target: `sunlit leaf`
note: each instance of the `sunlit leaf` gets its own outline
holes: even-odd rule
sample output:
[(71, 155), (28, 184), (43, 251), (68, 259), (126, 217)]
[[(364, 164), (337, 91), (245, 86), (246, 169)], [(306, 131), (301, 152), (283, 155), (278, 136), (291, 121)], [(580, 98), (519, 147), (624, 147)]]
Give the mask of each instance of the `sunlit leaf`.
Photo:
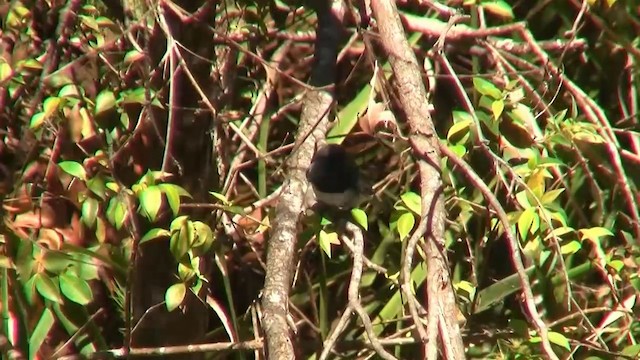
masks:
[(502, 0), (495, 1), (489, 1), (481, 3), (483, 8), (488, 12), (495, 15), (502, 17), (502, 18), (513, 19), (514, 17), (513, 11), (510, 5), (506, 2)]
[(368, 230), (368, 224), (367, 215), (363, 210), (356, 208), (355, 208), (350, 211), (356, 223), (366, 230)]
[(397, 226), (397, 230), (400, 236), (400, 239), (403, 240), (407, 238), (413, 228), (415, 224), (415, 218), (412, 212), (406, 212), (401, 215), (398, 219)]
[(74, 161), (64, 161), (60, 163), (57, 165), (61, 168), (60, 169), (69, 174), (77, 178), (84, 180), (86, 179), (86, 172), (82, 164), (79, 163)]
[(401, 199), (407, 208), (416, 214), (420, 216), (422, 213), (422, 208), (421, 199), (420, 195), (417, 194), (413, 192), (407, 192), (401, 195)]
[(98, 94), (95, 101), (95, 108), (94, 113), (97, 114), (107, 111), (115, 107), (116, 103), (116, 98), (112, 91), (108, 90), (104, 90)]
[(474, 88), (481, 94), (490, 97), (494, 100), (500, 99), (502, 98), (502, 94), (501, 90), (497, 88), (494, 84), (482, 78), (478, 77), (474, 77), (473, 82)]
[(582, 246), (580, 242), (574, 240), (566, 244), (561, 246), (561, 253), (564, 255), (570, 255), (575, 253), (580, 250)]
[(47, 338), (50, 331), (55, 323), (55, 319), (53, 314), (51, 310), (47, 307), (45, 307), (42, 314), (39, 319), (29, 338), (29, 358), (35, 359), (38, 352), (40, 348), (44, 342)]
[(158, 186), (148, 186), (140, 195), (140, 205), (143, 212), (147, 217), (151, 221), (155, 221), (162, 204), (162, 192)]
[(95, 199), (89, 196), (82, 204), (82, 220), (88, 228), (92, 228), (96, 221), (99, 209), (99, 202)]
[(331, 245), (338, 245), (341, 243), (338, 239), (338, 234), (335, 232), (330, 232), (328, 233), (322, 229), (319, 233), (318, 239), (319, 245), (328, 257), (331, 258)]
[(141, 244), (151, 240), (163, 237), (167, 237), (171, 235), (169, 231), (165, 229), (159, 228), (154, 228), (150, 230), (141, 238), (139, 243)]
[(84, 280), (71, 273), (67, 272), (59, 275), (60, 288), (62, 292), (66, 297), (72, 301), (82, 305), (85, 305), (91, 302), (93, 298), (93, 295), (90, 287), (88, 283)]
[(58, 285), (47, 275), (43, 273), (39, 273), (34, 276), (34, 280), (35, 286), (39, 294), (45, 298), (52, 301), (59, 303), (63, 302), (59, 289)]
[(172, 311), (176, 309), (183, 301), (186, 295), (187, 289), (185, 283), (178, 283), (173, 285), (168, 288), (165, 294), (165, 303), (168, 311)]
[(583, 240), (588, 239), (596, 242), (602, 237), (609, 236), (613, 236), (613, 234), (609, 229), (601, 227), (594, 227), (590, 228), (580, 229), (579, 231), (581, 235), (580, 239)]

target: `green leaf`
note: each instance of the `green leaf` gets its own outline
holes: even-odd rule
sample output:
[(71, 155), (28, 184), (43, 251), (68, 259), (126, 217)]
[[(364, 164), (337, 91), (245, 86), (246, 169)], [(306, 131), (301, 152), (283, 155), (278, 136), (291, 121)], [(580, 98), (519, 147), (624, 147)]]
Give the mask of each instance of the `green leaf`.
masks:
[(415, 219), (414, 215), (410, 212), (406, 212), (401, 215), (398, 219), (397, 225), (397, 229), (400, 236), (401, 241), (408, 237), (415, 224)]
[(474, 77), (473, 82), (474, 88), (481, 94), (489, 97), (495, 100), (502, 98), (502, 92), (495, 85), (488, 81), (482, 78), (478, 77)]
[(74, 274), (69, 272), (60, 275), (59, 278), (60, 284), (60, 288), (63, 294), (69, 299), (74, 302), (82, 305), (86, 305), (92, 301), (93, 295), (90, 287), (88, 283)]
[(150, 186), (141, 192), (139, 200), (141, 207), (145, 216), (151, 221), (155, 221), (162, 204), (162, 192), (158, 186)]
[(551, 331), (548, 334), (549, 341), (553, 344), (557, 345), (564, 348), (571, 351), (571, 347), (569, 342), (567, 338), (562, 334), (557, 332)]
[(29, 128), (32, 129), (36, 129), (38, 128), (46, 121), (47, 117), (44, 112), (38, 112), (31, 117)]
[(188, 216), (184, 215), (176, 218), (172, 221), (170, 225), (170, 229), (172, 232), (181, 230), (184, 225), (188, 222)]
[(174, 310), (182, 303), (185, 297), (187, 289), (185, 283), (177, 283), (168, 288), (165, 294), (165, 301), (167, 309), (170, 312)]
[(473, 123), (474, 120), (468, 119), (461, 121), (457, 122), (452, 125), (447, 134), (447, 140), (452, 144), (456, 143), (465, 142), (467, 137), (470, 133), (470, 127)]
[(55, 319), (52, 312), (49, 308), (45, 308), (38, 322), (33, 330), (29, 339), (29, 359), (35, 359), (38, 352), (40, 348), (46, 339), (55, 322)]
[(71, 257), (65, 253), (60, 251), (50, 250), (46, 250), (42, 257), (41, 263), (45, 269), (51, 273), (58, 274), (64, 271), (72, 262)]
[(2, 62), (1, 64), (0, 62), (0, 83), (2, 83), (6, 81), (13, 76), (13, 72), (10, 65), (6, 62)]
[(564, 255), (569, 255), (573, 254), (577, 252), (581, 249), (581, 245), (582, 246), (580, 242), (574, 240), (566, 244), (561, 246), (561, 253)]
[(171, 235), (169, 231), (161, 228), (154, 228), (150, 230), (140, 239), (139, 245), (140, 244), (141, 244), (151, 240), (163, 237), (167, 237)]
[(590, 228), (580, 229), (579, 231), (581, 234), (581, 238), (579, 239), (583, 240), (588, 239), (593, 241), (596, 242), (598, 241), (600, 237), (609, 236), (613, 236), (613, 233), (608, 229), (601, 227), (594, 227)]
[(87, 188), (91, 191), (97, 196), (101, 198), (102, 200), (106, 200), (106, 188), (107, 190), (104, 180), (101, 176), (96, 176), (86, 181)]
[(144, 54), (136, 50), (131, 50), (125, 54), (123, 61), (128, 64), (144, 59)]
[(122, 227), (126, 218), (127, 213), (127, 209), (126, 204), (119, 198), (121, 197), (116, 196), (111, 199), (108, 207), (106, 213), (108, 221), (116, 227), (119, 231)]
[(178, 232), (172, 234), (170, 241), (170, 250), (176, 260), (180, 261), (188, 251), (190, 247), (192, 240), (191, 226), (186, 226)]
[(216, 192), (210, 191), (209, 193), (224, 204), (226, 205), (230, 205), (231, 204), (229, 200), (222, 194)]
[(417, 194), (413, 192), (408, 192), (401, 195), (401, 199), (407, 208), (414, 213), (419, 216), (422, 215), (422, 208), (421, 199), (420, 195)]
[[(520, 215), (518, 219), (518, 228), (520, 235), (522, 239), (526, 240), (528, 235), (535, 221), (539, 223), (539, 218), (535, 208), (531, 207), (524, 210)], [(535, 230), (537, 230), (538, 226), (535, 226)]]
[(95, 105), (94, 114), (99, 114), (107, 111), (115, 107), (116, 103), (116, 99), (114, 93), (109, 90), (104, 90), (98, 94), (95, 101)]
[(88, 227), (92, 229), (95, 224), (97, 217), (99, 209), (99, 202), (95, 199), (91, 197), (87, 197), (82, 204), (82, 218), (83, 223)]
[(79, 163), (74, 161), (64, 161), (58, 164), (59, 168), (70, 175), (83, 180), (86, 180), (86, 172), (82, 164)]
[(550, 234), (545, 237), (545, 241), (553, 237), (560, 237), (570, 232), (576, 231), (573, 228), (565, 226), (561, 227), (559, 227), (550, 232)]
[(563, 188), (561, 189), (557, 189), (549, 191), (543, 194), (542, 199), (541, 197), (541, 202), (543, 205), (547, 205), (553, 203), (558, 196), (563, 192), (566, 190)]
[(43, 103), (43, 111), (46, 117), (48, 117), (57, 112), (61, 103), (61, 99), (58, 97), (52, 96), (54, 97), (48, 97)]
[(192, 247), (197, 249), (196, 255), (202, 255), (208, 251), (213, 242), (214, 238), (213, 233), (210, 227), (206, 224), (200, 221), (194, 221), (193, 224), (195, 235)]
[(49, 300), (59, 303), (64, 303), (60, 293), (58, 285), (53, 281), (50, 277), (43, 273), (39, 273), (34, 276), (34, 282), (37, 290), (40, 295)]
[(513, 11), (510, 5), (506, 2), (502, 0), (486, 2), (482, 2), (482, 7), (488, 12), (495, 15), (505, 18), (509, 19), (513, 19), (514, 17)]
[(331, 258), (331, 244), (339, 245), (340, 243), (337, 232), (331, 232), (327, 233), (325, 230), (320, 230), (318, 238), (319, 245), (329, 258)]
[(493, 101), (491, 105), (492, 115), (493, 113), (494, 118), (498, 119), (502, 114), (504, 110), (505, 105), (503, 100), (502, 99), (498, 99), (498, 100)]
[(352, 216), (356, 223), (366, 230), (368, 230), (368, 222), (367, 215), (363, 210), (356, 208), (355, 208), (351, 210), (351, 212)]
[(175, 217), (179, 212), (180, 204), (181, 204), (180, 200), (180, 196), (183, 196), (191, 198), (193, 197), (183, 188), (177, 185), (173, 184), (165, 184), (167, 183), (158, 185), (158, 186), (163, 193), (167, 196), (167, 200), (170, 207)]

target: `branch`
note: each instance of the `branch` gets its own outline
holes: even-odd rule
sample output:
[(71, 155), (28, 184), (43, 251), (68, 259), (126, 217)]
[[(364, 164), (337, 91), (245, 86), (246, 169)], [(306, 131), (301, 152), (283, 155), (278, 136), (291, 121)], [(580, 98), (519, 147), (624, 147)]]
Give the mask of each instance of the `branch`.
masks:
[(461, 334), (455, 315), (457, 310), (455, 296), (451, 284), (447, 259), (445, 254), (444, 235), (445, 210), (442, 194), (442, 183), (439, 165), (440, 155), (438, 140), (430, 114), (427, 95), (421, 76), (421, 68), (407, 40), (395, 2), (388, 0), (372, 0), (373, 14), (377, 22), (382, 43), (387, 52), (395, 79), (394, 84), (402, 107), (406, 115), (410, 131), (409, 140), (418, 165), (421, 186), (422, 206), (422, 219), (428, 219), (427, 247), (428, 314), (428, 327), (427, 331), (428, 343), (426, 358), (432, 360), (437, 359), (439, 347), (436, 340), (438, 329), (445, 358), (456, 359), (463, 359), (465, 355)]
[[(288, 321), (288, 299), (294, 272), (294, 255), (296, 250), (298, 221), (300, 215), (305, 210), (304, 197), (307, 186), (305, 172), (309, 165), (317, 142), (325, 138), (329, 122), (328, 115), (334, 98), (331, 90), (321, 90), (317, 89), (306, 92), (296, 142), (297, 150), (294, 150), (287, 162), (285, 181), (282, 188), (282, 194), (276, 210), (272, 235), (268, 244), (265, 285), (262, 298), (263, 312), (262, 322), (266, 337), (268, 358), (282, 360), (295, 358), (293, 342), (290, 336)], [(336, 62), (341, 34), (341, 22), (333, 12), (329, 1), (313, 1), (318, 19), (317, 34), (315, 46), (314, 65), (309, 85), (317, 87), (333, 84), (336, 71)]]

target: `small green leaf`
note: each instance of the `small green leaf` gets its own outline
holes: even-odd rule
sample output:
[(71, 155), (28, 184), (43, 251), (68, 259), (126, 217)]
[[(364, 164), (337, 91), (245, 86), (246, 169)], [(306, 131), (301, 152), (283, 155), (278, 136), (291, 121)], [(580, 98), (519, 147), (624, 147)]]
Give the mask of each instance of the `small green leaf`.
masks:
[(98, 215), (99, 207), (99, 202), (95, 199), (89, 196), (82, 204), (82, 218), (83, 223), (88, 227), (92, 229), (95, 224)]
[(181, 202), (180, 201), (181, 196), (192, 198), (192, 196), (183, 188), (177, 185), (173, 184), (164, 183), (159, 185), (158, 186), (163, 193), (167, 196), (167, 200), (169, 205), (172, 210), (174, 216), (177, 216)]
[(97, 196), (104, 200), (106, 199), (106, 187), (104, 181), (101, 176), (96, 176), (89, 179), (87, 180), (86, 184), (89, 190), (90, 190)]
[(561, 189), (557, 189), (549, 191), (543, 194), (542, 199), (541, 197), (541, 202), (543, 205), (547, 205), (553, 203), (558, 196), (563, 192), (566, 190), (563, 188)]
[(222, 194), (216, 192), (210, 191), (209, 193), (224, 204), (227, 205), (231, 204), (230, 203), (230, 201)]
[(176, 309), (183, 301), (186, 295), (186, 291), (187, 289), (185, 283), (177, 283), (168, 288), (165, 294), (165, 301), (167, 309), (170, 312)]
[(31, 117), (29, 128), (32, 129), (36, 129), (38, 128), (46, 121), (47, 117), (44, 112), (38, 112)]
[(34, 282), (37, 290), (40, 295), (49, 300), (62, 304), (63, 302), (58, 286), (50, 277), (43, 273), (39, 273), (34, 276)]
[(150, 186), (143, 190), (139, 197), (140, 205), (144, 215), (151, 221), (155, 221), (162, 204), (162, 192), (158, 186)]
[(114, 108), (116, 104), (116, 100), (115, 96), (112, 91), (108, 90), (104, 90), (98, 94), (95, 101), (95, 105), (94, 114), (99, 114)]
[(410, 212), (406, 212), (401, 215), (398, 219), (397, 224), (397, 229), (400, 236), (400, 240), (402, 241), (407, 238), (413, 228), (415, 224), (415, 219), (414, 215)]
[(206, 224), (200, 221), (193, 222), (195, 234), (195, 238), (192, 247), (196, 250), (195, 255), (202, 255), (209, 250), (214, 240), (213, 233), (210, 227)]
[(575, 253), (580, 250), (582, 246), (580, 242), (574, 240), (566, 244), (561, 246), (561, 253), (564, 255), (570, 255)]
[(492, 102), (491, 107), (492, 113), (495, 119), (501, 118), (500, 117), (504, 110), (505, 105), (503, 99), (499, 99)]
[(48, 117), (57, 112), (61, 103), (61, 99), (58, 97), (53, 96), (55, 97), (48, 97), (43, 103), (43, 111), (46, 117)]
[(363, 210), (356, 208), (355, 208), (350, 211), (356, 223), (366, 230), (368, 230), (368, 224), (367, 215)]
[(554, 229), (550, 234), (545, 237), (545, 241), (553, 237), (560, 237), (570, 232), (576, 231), (573, 228), (564, 226), (563, 227), (559, 227)]
[(549, 341), (554, 344), (564, 348), (571, 351), (571, 347), (569, 342), (567, 338), (562, 334), (557, 332), (551, 331), (548, 334)]
[(468, 119), (458, 122), (454, 123), (449, 130), (447, 134), (447, 140), (451, 143), (458, 143), (466, 141), (466, 137), (470, 134), (470, 127), (473, 123), (474, 120)]
[(189, 245), (190, 227), (185, 227), (185, 229), (175, 233), (171, 236), (169, 247), (171, 252), (176, 260), (180, 261), (183, 257), (187, 253), (189, 249)]
[(473, 82), (474, 88), (481, 94), (490, 97), (494, 100), (501, 99), (502, 97), (502, 92), (495, 85), (488, 81), (482, 78), (478, 77), (474, 77)]
[(0, 62), (0, 83), (2, 83), (6, 81), (13, 76), (13, 72), (10, 65), (6, 62), (2, 62), (1, 64)]
[(84, 280), (78, 277), (75, 274), (68, 272), (60, 275), (59, 278), (60, 284), (60, 288), (63, 294), (69, 299), (74, 302), (82, 305), (86, 305), (92, 301), (93, 295), (90, 287), (88, 283)]
[(80, 163), (73, 161), (64, 161), (60, 163), (57, 165), (61, 168), (60, 169), (69, 174), (77, 178), (84, 180), (86, 180), (86, 172), (84, 168)]
[[(539, 222), (539, 218), (535, 208), (531, 207), (533, 208), (528, 208), (523, 211), (520, 215), (518, 219), (518, 228), (521, 238), (525, 240), (527, 239), (527, 236), (532, 228), (534, 222)], [(535, 228), (537, 229), (537, 225)]]
[(125, 54), (123, 61), (128, 64), (144, 59), (144, 54), (136, 50), (131, 50)]
[(509, 19), (513, 19), (514, 17), (513, 11), (510, 5), (506, 2), (502, 0), (486, 2), (482, 2), (482, 7), (488, 12), (501, 17)]
[(340, 243), (338, 238), (338, 234), (335, 232), (330, 232), (328, 233), (322, 229), (319, 234), (318, 239), (319, 245), (329, 258), (331, 258), (331, 244), (339, 245)]
[(613, 236), (613, 233), (608, 229), (601, 227), (594, 227), (590, 228), (580, 229), (579, 231), (581, 234), (581, 240), (589, 239), (595, 242), (597, 242), (598, 241), (600, 237), (609, 236)]
[(151, 240), (163, 237), (167, 237), (171, 235), (169, 231), (161, 228), (155, 228), (150, 230), (140, 239), (139, 245), (140, 244), (141, 244)]
[(37, 358), (37, 354), (40, 348), (46, 339), (55, 322), (54, 316), (51, 310), (47, 306), (43, 311), (43, 312), (38, 322), (33, 330), (29, 339), (29, 354), (28, 358), (33, 359)]
[(107, 220), (116, 227), (119, 231), (123, 225), (127, 215), (127, 208), (124, 202), (117, 196), (111, 199), (108, 207), (106, 212)]
[(422, 208), (421, 199), (420, 195), (417, 194), (413, 192), (408, 192), (401, 195), (401, 199), (407, 208), (414, 213), (419, 216), (422, 215)]
[(188, 216), (184, 215), (176, 218), (171, 222), (170, 227), (171, 232), (178, 231), (188, 222)]
[(54, 274), (58, 274), (62, 272), (67, 268), (68, 268), (71, 262), (71, 257), (65, 253), (60, 251), (50, 250), (43, 250), (47, 252), (43, 252), (41, 263), (46, 270)]

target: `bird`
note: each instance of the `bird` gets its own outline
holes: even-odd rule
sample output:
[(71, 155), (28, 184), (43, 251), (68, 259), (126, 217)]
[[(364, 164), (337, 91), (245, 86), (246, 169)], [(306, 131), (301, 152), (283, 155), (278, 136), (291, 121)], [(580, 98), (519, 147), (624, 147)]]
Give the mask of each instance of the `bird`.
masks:
[(311, 185), (315, 198), (318, 203), (342, 209), (351, 208), (357, 206), (360, 200), (361, 190), (360, 192), (361, 183), (359, 169), (353, 158), (345, 149), (342, 145), (336, 144), (327, 144), (322, 146), (317, 149), (306, 172), (307, 179)]

